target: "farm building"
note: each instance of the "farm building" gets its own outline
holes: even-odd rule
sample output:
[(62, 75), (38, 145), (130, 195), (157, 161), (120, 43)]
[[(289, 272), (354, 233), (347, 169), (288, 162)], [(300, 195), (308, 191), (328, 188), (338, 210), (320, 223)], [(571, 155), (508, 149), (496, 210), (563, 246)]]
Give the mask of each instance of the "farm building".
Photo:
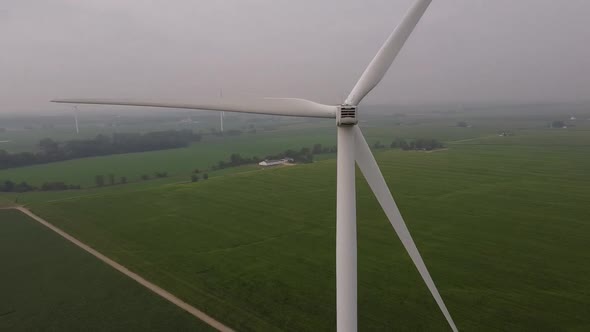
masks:
[(281, 165), (295, 161), (291, 158), (282, 158), (284, 159), (276, 160), (265, 160), (259, 163), (260, 166), (264, 166), (264, 167)]

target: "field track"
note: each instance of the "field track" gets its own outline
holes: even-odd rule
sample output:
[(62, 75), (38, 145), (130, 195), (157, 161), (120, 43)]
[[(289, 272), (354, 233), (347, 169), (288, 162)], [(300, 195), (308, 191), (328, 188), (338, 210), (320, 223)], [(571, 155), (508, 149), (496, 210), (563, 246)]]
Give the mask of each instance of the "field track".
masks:
[(58, 228), (36, 215), (26, 208), (18, 206), (19, 207), (7, 207), (2, 209), (16, 209), (43, 225), (92, 255), (145, 287), (182, 309), (214, 328), (223, 332), (233, 332), (233, 330), (208, 315), (185, 302), (165, 290), (150, 282), (116, 262), (107, 257)]

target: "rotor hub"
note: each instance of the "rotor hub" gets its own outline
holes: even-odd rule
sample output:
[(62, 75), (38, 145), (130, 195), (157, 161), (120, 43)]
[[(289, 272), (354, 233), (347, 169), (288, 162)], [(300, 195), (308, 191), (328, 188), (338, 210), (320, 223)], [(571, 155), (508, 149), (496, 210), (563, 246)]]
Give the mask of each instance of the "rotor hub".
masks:
[(358, 124), (357, 113), (357, 106), (343, 104), (338, 106), (338, 110), (336, 119), (338, 126), (352, 126)]

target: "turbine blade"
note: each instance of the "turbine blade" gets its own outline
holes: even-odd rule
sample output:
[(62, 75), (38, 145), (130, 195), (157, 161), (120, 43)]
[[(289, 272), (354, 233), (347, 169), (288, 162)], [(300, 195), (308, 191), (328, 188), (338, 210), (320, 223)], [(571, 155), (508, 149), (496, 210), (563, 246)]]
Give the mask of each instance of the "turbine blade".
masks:
[(192, 103), (165, 102), (151, 101), (118, 100), (104, 99), (56, 99), (51, 101), (58, 103), (89, 104), (104, 105), (135, 106), (173, 108), (234, 112), (265, 114), (302, 117), (335, 118), (337, 106), (326, 105), (303, 99), (291, 98), (262, 98), (258, 99), (240, 99), (236, 100), (218, 99)]
[(417, 0), (406, 14), (399, 25), (395, 29), (385, 42), (364, 72), (356, 84), (346, 100), (344, 104), (354, 105), (358, 105), (361, 101), (382, 79), (406, 41), (422, 16), (431, 2), (431, 0)]
[(453, 331), (457, 331), (455, 324), (446, 307), (431, 277), (415, 244), (391, 194), (373, 155), (360, 129), (355, 125), (356, 138), (355, 139), (355, 158), (359, 167), (397, 234), (431, 293)]

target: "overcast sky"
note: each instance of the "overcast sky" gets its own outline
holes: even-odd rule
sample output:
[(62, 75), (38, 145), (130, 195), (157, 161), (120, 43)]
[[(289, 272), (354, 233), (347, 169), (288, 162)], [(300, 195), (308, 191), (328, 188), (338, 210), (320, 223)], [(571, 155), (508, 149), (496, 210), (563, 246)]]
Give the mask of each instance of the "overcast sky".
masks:
[[(58, 110), (68, 106), (49, 104), (48, 100), (56, 97), (177, 98), (184, 100), (217, 97), (221, 87), (225, 96), (251, 96), (300, 97), (328, 103), (341, 103), (378, 49), (414, 0), (206, 0), (1, 0), (0, 12), (0, 112)], [(363, 102), (369, 104), (389, 104), (521, 102), (576, 102), (590, 100), (590, 0), (434, 0), (430, 7), (382, 82)]]

